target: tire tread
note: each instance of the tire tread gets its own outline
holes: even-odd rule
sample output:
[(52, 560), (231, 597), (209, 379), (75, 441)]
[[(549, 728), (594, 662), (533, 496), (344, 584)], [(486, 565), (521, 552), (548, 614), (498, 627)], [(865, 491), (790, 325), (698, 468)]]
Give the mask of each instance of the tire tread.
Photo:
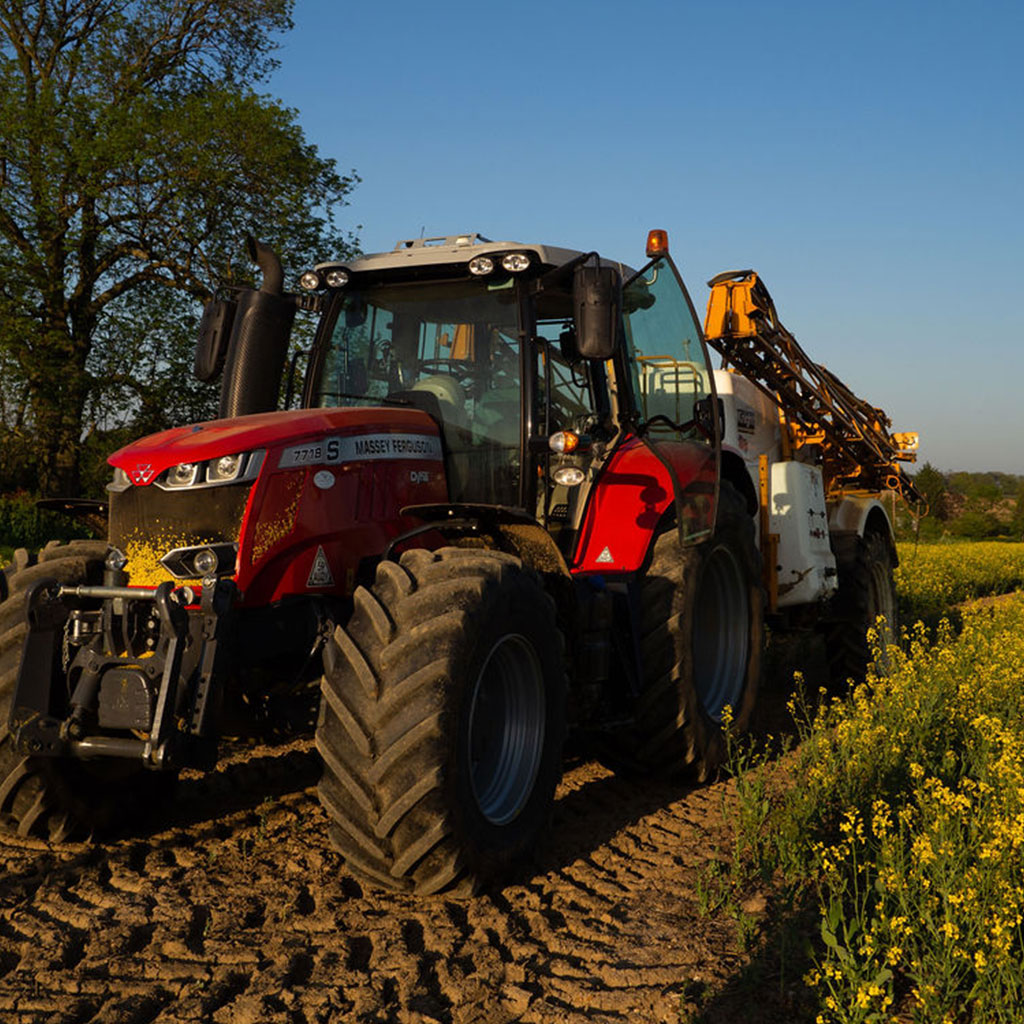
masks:
[(350, 622), (335, 631), (335, 649), (325, 654), (321, 712), (315, 741), (325, 760), (319, 793), (329, 818), (332, 841), (353, 872), (378, 887), (428, 894), (453, 887), (471, 870), (462, 846), (460, 819), (452, 805), (446, 766), (456, 717), (445, 696), (473, 637), (484, 625), (483, 617), (505, 587), (513, 588), (501, 600), (543, 600), (553, 644), (561, 645), (561, 635), (554, 626), (556, 608), (535, 574), (510, 554), (474, 549), (445, 548), (435, 552), (417, 549), (404, 553), (398, 562), (381, 562), (372, 591), (364, 587), (356, 592)]

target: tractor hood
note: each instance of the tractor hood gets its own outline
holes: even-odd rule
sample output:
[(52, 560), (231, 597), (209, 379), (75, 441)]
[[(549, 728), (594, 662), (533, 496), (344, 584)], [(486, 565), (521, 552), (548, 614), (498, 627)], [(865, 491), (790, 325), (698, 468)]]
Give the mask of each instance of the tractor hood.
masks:
[(338, 435), (355, 435), (369, 433), (439, 435), (437, 424), (423, 411), (395, 406), (299, 410), (262, 413), (174, 428), (146, 437), (115, 452), (108, 459), (109, 464), (122, 470), (135, 486), (146, 486), (168, 468), (185, 463), (195, 463), (256, 450), (279, 451), (283, 447)]

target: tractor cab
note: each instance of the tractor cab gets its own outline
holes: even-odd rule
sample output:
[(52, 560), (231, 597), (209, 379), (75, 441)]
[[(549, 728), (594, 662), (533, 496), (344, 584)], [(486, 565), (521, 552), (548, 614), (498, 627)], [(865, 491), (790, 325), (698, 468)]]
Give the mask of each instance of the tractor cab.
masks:
[(714, 462), (715, 424), (706, 411), (714, 383), (692, 305), (666, 251), (657, 251), (642, 272), (600, 260), (597, 254), (485, 240), (480, 235), (403, 241), (392, 251), (341, 264), (323, 264), (303, 277), (303, 286), (317, 292), (322, 315), (305, 383), (303, 404), (311, 409), (391, 405), (426, 411), (441, 427), (449, 502), (454, 506), (499, 507), (544, 525), (570, 560), (590, 489), (613, 447), (629, 433), (640, 431), (654, 448), (685, 441)]
[(432, 416), (441, 427), (451, 502), (520, 506), (521, 444), (523, 429), (520, 305), (512, 280), (502, 289), (489, 289), (485, 283), (472, 278), (460, 281), (365, 282), (332, 292), (318, 338), (303, 404), (319, 408), (392, 405), (420, 408)]

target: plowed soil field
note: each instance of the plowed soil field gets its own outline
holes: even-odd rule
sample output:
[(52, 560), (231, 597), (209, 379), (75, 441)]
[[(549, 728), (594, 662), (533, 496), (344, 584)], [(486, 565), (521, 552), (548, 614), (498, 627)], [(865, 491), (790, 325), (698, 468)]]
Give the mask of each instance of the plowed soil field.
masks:
[(330, 847), (315, 791), (319, 765), (310, 740), (273, 746), (234, 746), (213, 773), (183, 777), (176, 800), (124, 838), (98, 845), (49, 846), (37, 841), (0, 838), (0, 1020), (8, 1024), (141, 1024), (179, 1022), (480, 1022), (667, 1022), (702, 1021), (779, 1021), (787, 998), (774, 979), (763, 999), (752, 986), (751, 922), (767, 922), (772, 905), (758, 892), (735, 894), (745, 918), (742, 937), (734, 913), (701, 913), (701, 891), (710, 859), (727, 860), (732, 838), (724, 812), (733, 796), (727, 781), (697, 788), (627, 781), (588, 760), (568, 764), (545, 845), (505, 888), (471, 898), (416, 899), (380, 894), (357, 883)]

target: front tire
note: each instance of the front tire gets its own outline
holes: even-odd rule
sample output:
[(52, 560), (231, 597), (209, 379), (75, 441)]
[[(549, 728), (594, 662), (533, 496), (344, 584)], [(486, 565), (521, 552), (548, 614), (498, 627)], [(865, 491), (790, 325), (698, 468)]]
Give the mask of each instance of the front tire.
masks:
[(634, 758), (641, 770), (669, 775), (686, 773), (704, 781), (715, 772), (726, 755), (722, 722), (726, 707), (731, 708), (732, 728), (742, 731), (749, 726), (760, 682), (763, 639), (763, 593), (760, 580), (760, 559), (754, 543), (753, 524), (740, 495), (728, 482), (722, 481), (715, 532), (710, 542), (683, 547), (674, 528), (658, 536), (640, 589), (641, 655), (644, 677), (635, 715)]
[(548, 818), (561, 768), (565, 694), (561, 636), (555, 624), (555, 606), (536, 575), (511, 556), (494, 551), (448, 548), (437, 552), (413, 551), (378, 567), (374, 587), (356, 591), (352, 619), (326, 646), (317, 745), (325, 765), (318, 792), (330, 820), (330, 838), (355, 874), (379, 887), (430, 894), (466, 881), (470, 886), (493, 879), (531, 849)]

